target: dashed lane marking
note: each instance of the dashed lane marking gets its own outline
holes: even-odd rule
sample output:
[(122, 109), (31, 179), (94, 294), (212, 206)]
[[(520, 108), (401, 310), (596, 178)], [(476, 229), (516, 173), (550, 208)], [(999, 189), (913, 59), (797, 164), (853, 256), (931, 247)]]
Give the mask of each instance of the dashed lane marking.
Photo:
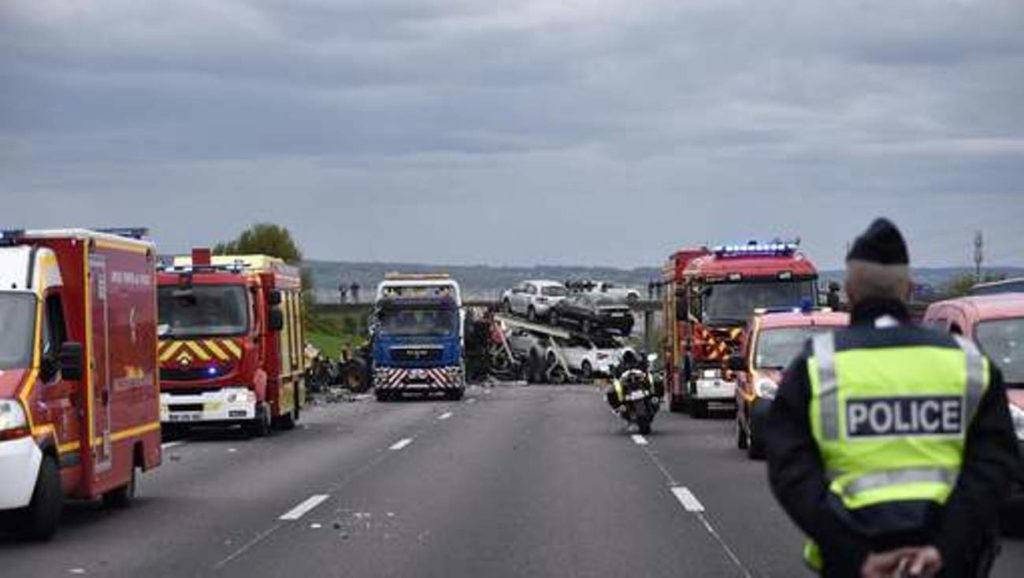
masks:
[(325, 494), (321, 494), (312, 496), (278, 518), (281, 520), (288, 521), (299, 520), (306, 514), (331, 497)]
[(438, 417), (438, 420), (446, 420), (452, 417), (453, 416), (453, 412), (448, 412), (444, 413)]
[(634, 443), (640, 446), (646, 446), (649, 442), (643, 435), (635, 434), (631, 436)]
[(688, 512), (704, 512), (704, 507), (694, 494), (686, 487), (679, 486), (671, 488), (672, 492), (676, 498)]
[(389, 449), (393, 451), (401, 450), (411, 444), (414, 438), (405, 438), (393, 444)]

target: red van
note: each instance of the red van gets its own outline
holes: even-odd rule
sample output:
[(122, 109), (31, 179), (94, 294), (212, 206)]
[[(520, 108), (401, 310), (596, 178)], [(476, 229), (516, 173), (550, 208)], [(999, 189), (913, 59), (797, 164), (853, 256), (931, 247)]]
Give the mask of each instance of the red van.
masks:
[(159, 379), (157, 372), (155, 250), (149, 242), (107, 232), (72, 229), (0, 232), (0, 322), (5, 330), (0, 338), (0, 514), (17, 516), (17, 527), (29, 538), (46, 539), (57, 529), (64, 498), (102, 499), (111, 506), (126, 506), (134, 496), (136, 471), (152, 469), (160, 464)]

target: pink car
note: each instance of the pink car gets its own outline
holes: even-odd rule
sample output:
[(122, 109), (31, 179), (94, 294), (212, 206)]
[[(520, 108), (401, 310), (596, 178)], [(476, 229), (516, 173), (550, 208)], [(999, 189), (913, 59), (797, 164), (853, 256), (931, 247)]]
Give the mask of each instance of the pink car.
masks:
[[(1001, 370), (1005, 381), (1010, 409), (1016, 433), (1022, 452), (1024, 452), (1024, 293), (1006, 293), (966, 297), (933, 303), (927, 310), (924, 319), (925, 324), (934, 328), (949, 331), (973, 340)], [(1024, 489), (1024, 467), (1018, 470), (1017, 480), (1019, 489)]]

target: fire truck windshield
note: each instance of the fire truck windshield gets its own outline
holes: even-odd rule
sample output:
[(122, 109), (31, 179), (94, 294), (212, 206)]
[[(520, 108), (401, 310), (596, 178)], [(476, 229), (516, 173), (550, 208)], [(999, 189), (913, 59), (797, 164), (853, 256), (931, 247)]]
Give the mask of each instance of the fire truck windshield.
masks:
[(184, 290), (176, 286), (160, 287), (158, 293), (159, 332), (161, 337), (197, 337), (242, 335), (248, 330), (248, 303), (245, 287), (240, 285), (195, 285)]
[(33, 340), (35, 332), (35, 296), (29, 293), (0, 292), (0, 324), (4, 329), (0, 334), (0, 369), (11, 369), (26, 368), (31, 365), (33, 349)]
[(703, 300), (703, 319), (705, 323), (744, 323), (753, 313), (756, 308), (789, 307), (800, 307), (804, 298), (814, 299), (814, 281), (806, 281), (761, 281), (713, 284), (707, 287)]
[(426, 307), (386, 307), (378, 312), (378, 330), (380, 335), (399, 336), (448, 336), (456, 334), (458, 330), (458, 311), (454, 308)]

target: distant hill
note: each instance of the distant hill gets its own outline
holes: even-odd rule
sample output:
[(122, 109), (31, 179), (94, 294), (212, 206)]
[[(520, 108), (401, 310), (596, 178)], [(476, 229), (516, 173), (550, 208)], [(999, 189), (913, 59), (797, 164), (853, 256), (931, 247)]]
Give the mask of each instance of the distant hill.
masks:
[[(448, 273), (459, 281), (467, 298), (496, 299), (503, 290), (524, 279), (552, 279), (556, 280), (583, 279), (599, 279), (637, 288), (644, 292), (649, 281), (661, 279), (661, 270), (654, 267), (640, 267), (632, 269), (604, 267), (548, 266), (518, 267), (498, 267), (482, 265), (460, 266), (401, 263), (340, 262), (309, 260), (303, 264), (312, 274), (315, 298), (321, 302), (338, 302), (338, 286), (343, 282), (346, 286), (356, 283), (360, 286), (360, 300), (370, 300), (377, 284), (390, 272), (422, 273), (441, 272)], [(915, 282), (941, 290), (956, 276), (973, 272), (970, 268), (963, 267), (915, 268), (913, 274)], [(986, 273), (1001, 273), (1011, 277), (1024, 276), (1024, 267), (992, 267), (985, 269)], [(842, 281), (843, 273), (840, 269), (821, 272), (823, 283), (833, 280)]]

